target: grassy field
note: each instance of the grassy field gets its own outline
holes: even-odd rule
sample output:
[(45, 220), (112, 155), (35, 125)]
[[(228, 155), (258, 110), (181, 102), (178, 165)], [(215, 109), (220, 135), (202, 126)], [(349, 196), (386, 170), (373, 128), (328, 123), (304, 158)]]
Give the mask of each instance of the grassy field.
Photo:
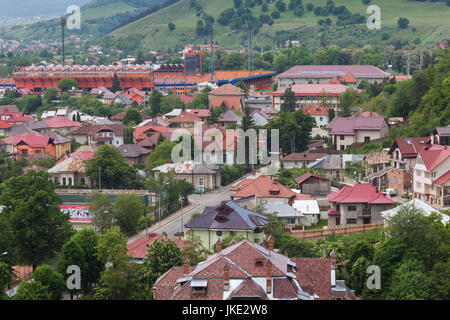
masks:
[[(319, 42), (318, 33), (322, 32), (326, 33), (331, 42), (341, 39), (343, 44), (353, 42), (359, 44), (381, 42), (381, 34), (386, 33), (390, 34), (390, 40), (396, 38), (412, 42), (417, 39), (424, 43), (450, 38), (450, 7), (446, 6), (444, 2), (422, 2), (402, 0), (380, 0), (371, 2), (381, 8), (381, 30), (368, 30), (365, 24), (345, 28), (333, 26), (326, 30), (320, 30), (317, 24), (318, 19), (322, 19), (326, 17), (316, 17), (313, 12), (306, 12), (304, 16), (300, 18), (294, 16), (292, 12), (283, 12), (280, 19), (275, 20), (272, 26), (264, 25), (259, 34), (255, 38), (255, 44), (261, 48), (267, 46), (274, 47), (274, 39), (281, 33), (292, 32), (294, 38), (315, 47)], [(190, 43), (202, 44), (207, 42), (206, 37), (199, 37), (195, 35), (195, 29), (198, 18), (195, 9), (189, 7), (189, 0), (181, 0), (181, 1), (115, 31), (111, 35), (118, 36), (126, 36), (132, 34), (143, 34), (142, 44), (146, 49), (163, 50)], [(242, 47), (245, 43), (245, 33), (236, 33), (216, 23), (214, 25), (215, 39), (221, 47), (234, 49)], [(223, 10), (232, 7), (232, 1), (206, 0), (197, 0), (205, 12), (217, 19)], [(344, 5), (353, 13), (359, 13), (364, 16), (370, 16), (366, 12), (367, 6), (363, 5), (361, 0), (334, 0), (336, 6)], [(400, 16), (410, 20), (409, 28), (402, 30), (398, 28), (397, 21)], [(327, 0), (304, 0), (304, 6), (310, 2), (317, 6), (324, 6)], [(252, 9), (255, 16), (259, 17), (261, 13), (261, 6), (257, 6)], [(170, 32), (167, 25), (170, 21), (176, 25), (175, 31)], [(274, 12), (274, 4), (270, 4), (268, 13)], [(328, 16), (332, 21), (336, 22), (336, 17)]]

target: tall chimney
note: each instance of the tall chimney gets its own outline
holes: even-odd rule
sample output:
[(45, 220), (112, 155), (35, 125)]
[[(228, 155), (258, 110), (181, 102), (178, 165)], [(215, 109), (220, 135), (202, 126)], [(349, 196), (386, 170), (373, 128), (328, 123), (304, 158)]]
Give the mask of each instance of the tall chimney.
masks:
[(229, 272), (229, 268), (228, 264), (225, 264), (223, 269), (224, 271), (224, 291), (228, 291), (230, 289)]
[(333, 289), (336, 285), (336, 262), (337, 256), (335, 250), (333, 249), (330, 254), (331, 260), (331, 286)]
[(269, 251), (273, 251), (274, 249), (274, 239), (272, 235), (270, 235), (268, 239), (269, 246), (268, 250), (269, 248)]
[(184, 277), (187, 277), (189, 273), (189, 260), (186, 256), (183, 261), (183, 271)]
[(268, 294), (272, 293), (272, 283), (271, 274), (272, 276), (271, 269), (271, 264), (270, 259), (266, 264), (266, 293)]
[(222, 242), (219, 238), (218, 241), (216, 243), (216, 252), (219, 253), (221, 252), (222, 246)]

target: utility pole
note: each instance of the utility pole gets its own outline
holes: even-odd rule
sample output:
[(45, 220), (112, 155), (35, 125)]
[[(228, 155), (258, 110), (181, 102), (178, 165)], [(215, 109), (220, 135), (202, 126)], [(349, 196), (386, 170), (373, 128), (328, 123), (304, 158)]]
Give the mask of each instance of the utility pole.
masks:
[(67, 21), (65, 17), (62, 17), (61, 19), (62, 37), (62, 64), (64, 67), (65, 63), (65, 32), (65, 28)]
[(210, 55), (211, 53), (210, 62), (210, 67), (211, 77), (210, 81), (212, 82), (214, 81), (215, 67), (215, 58), (213, 34), (213, 28), (212, 23), (209, 23), (210, 39)]

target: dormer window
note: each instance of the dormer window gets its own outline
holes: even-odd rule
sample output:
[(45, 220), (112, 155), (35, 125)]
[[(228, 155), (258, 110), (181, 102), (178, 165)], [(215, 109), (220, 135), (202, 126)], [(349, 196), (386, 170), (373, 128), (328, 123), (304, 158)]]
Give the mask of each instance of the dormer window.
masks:
[(262, 257), (258, 257), (256, 258), (255, 259), (255, 267), (263, 267), (264, 265), (264, 258)]
[(192, 291), (192, 293), (206, 293), (208, 283), (208, 279), (192, 279), (190, 284)]

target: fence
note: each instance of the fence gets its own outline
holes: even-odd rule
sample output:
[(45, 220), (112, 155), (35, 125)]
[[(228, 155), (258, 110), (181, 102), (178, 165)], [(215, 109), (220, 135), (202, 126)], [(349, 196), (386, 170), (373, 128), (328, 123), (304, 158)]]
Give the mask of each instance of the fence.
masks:
[(336, 235), (342, 235), (362, 232), (381, 228), (385, 225), (382, 223), (373, 223), (371, 224), (354, 225), (348, 226), (321, 229), (305, 230), (297, 230), (291, 229), (287, 230), (288, 233), (296, 238), (301, 239), (305, 239), (318, 238), (325, 237), (334, 233)]

